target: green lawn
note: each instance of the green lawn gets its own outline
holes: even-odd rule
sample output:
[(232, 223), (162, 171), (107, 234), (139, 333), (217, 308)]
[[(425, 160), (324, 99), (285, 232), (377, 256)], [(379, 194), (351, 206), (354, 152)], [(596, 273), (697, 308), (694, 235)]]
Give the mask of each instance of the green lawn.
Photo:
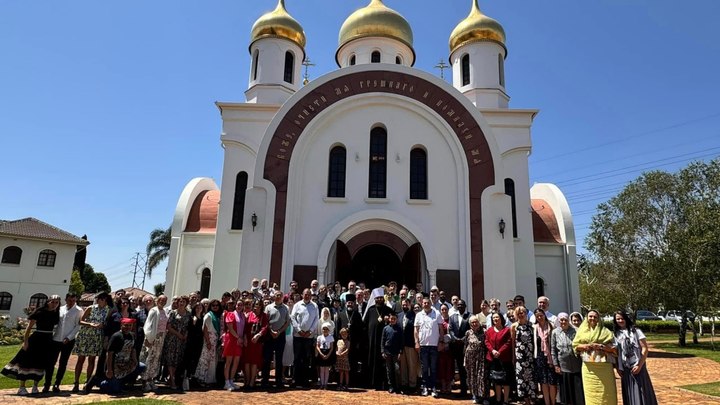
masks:
[[(12, 345), (8, 346), (0, 346), (0, 367), (2, 367), (10, 361), (17, 353), (20, 349), (21, 345)], [(11, 379), (0, 375), (0, 389), (18, 388), (19, 384), (17, 380)], [(62, 384), (72, 384), (74, 381), (74, 371), (69, 370), (65, 373)], [(85, 373), (83, 373), (81, 377), (81, 383), (86, 380)], [(44, 379), (40, 381), (40, 385), (44, 384)], [(28, 382), (27, 386), (31, 386), (31, 382)]]
[(688, 385), (679, 387), (681, 388), (696, 392), (707, 395), (713, 396), (720, 397), (720, 382), (712, 382), (714, 383), (698, 384)]
[(713, 351), (710, 342), (707, 341), (703, 341), (696, 345), (689, 341), (685, 347), (680, 347), (677, 342), (671, 343), (657, 343), (652, 346), (669, 352), (690, 355), (696, 357), (703, 357), (720, 363), (720, 341), (716, 341), (715, 346), (715, 351)]

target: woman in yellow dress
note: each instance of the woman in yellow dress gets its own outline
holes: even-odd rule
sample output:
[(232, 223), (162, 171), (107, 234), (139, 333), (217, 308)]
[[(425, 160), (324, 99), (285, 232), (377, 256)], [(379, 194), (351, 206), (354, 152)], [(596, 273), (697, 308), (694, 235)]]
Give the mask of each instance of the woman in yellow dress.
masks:
[(610, 361), (615, 350), (613, 346), (614, 335), (611, 331), (603, 326), (599, 312), (595, 310), (590, 310), (587, 315), (586, 319), (580, 326), (573, 341), (573, 349), (583, 358), (582, 375), (586, 405), (617, 405), (617, 393), (613, 365)]

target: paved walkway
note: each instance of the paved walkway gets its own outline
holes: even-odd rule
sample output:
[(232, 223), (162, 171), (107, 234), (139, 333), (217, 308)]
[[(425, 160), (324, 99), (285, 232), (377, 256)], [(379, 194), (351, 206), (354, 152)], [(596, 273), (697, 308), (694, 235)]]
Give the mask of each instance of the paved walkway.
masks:
[[(686, 357), (653, 349), (648, 360), (648, 367), (660, 404), (667, 405), (681, 404), (686, 405), (701, 405), (720, 404), (720, 398), (709, 397), (676, 388), (683, 385), (720, 381), (720, 363), (701, 358)], [(424, 397), (391, 395), (384, 392), (368, 391), (345, 392), (308, 390), (290, 390), (271, 394), (273, 405), (315, 404), (321, 399), (327, 403), (349, 403), (383, 405), (398, 404), (433, 404), (444, 405), (470, 403), (470, 401), (444, 398), (434, 399)], [(266, 402), (269, 394), (262, 392), (253, 393), (216, 391), (197, 391), (180, 394), (161, 389), (157, 394), (145, 394), (134, 392), (121, 398), (135, 398), (140, 397), (173, 400), (189, 405), (206, 405), (212, 400), (213, 405), (228, 404), (248, 404)], [(0, 390), (0, 404), (82, 404), (106, 401), (118, 398), (96, 393), (85, 395), (69, 395), (70, 386), (66, 386), (63, 393), (59, 395), (41, 395), (22, 397), (14, 395), (17, 390)]]

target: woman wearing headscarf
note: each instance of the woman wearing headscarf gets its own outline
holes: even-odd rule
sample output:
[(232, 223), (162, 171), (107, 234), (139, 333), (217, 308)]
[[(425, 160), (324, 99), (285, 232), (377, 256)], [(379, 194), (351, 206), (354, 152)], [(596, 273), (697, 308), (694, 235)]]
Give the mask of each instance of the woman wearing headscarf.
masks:
[(580, 355), (583, 361), (582, 370), (582, 375), (585, 403), (589, 405), (617, 405), (617, 393), (612, 363), (610, 361), (610, 357), (614, 352), (614, 337), (612, 332), (603, 326), (599, 312), (591, 309), (587, 314), (587, 318), (580, 326), (573, 341), (573, 350)]
[[(22, 396), (28, 394), (25, 386), (28, 379), (33, 381), (32, 394), (38, 394), (38, 383), (43, 377), (51, 353), (53, 332), (54, 327), (59, 323), (60, 296), (52, 295), (42, 307), (38, 308), (29, 315), (22, 346), (16, 355), (0, 372), (3, 375), (20, 381), (17, 395)], [(34, 326), (36, 331), (31, 332)]]
[(560, 390), (561, 402), (566, 405), (584, 405), (581, 369), (583, 363), (573, 350), (572, 346), (573, 340), (576, 335), (576, 329), (570, 325), (570, 318), (567, 313), (562, 312), (557, 315), (559, 327), (553, 329), (551, 339), (551, 351), (556, 373), (561, 374), (560, 385)]
[(625, 311), (617, 311), (614, 316), (614, 329), (615, 341), (618, 352), (618, 372), (621, 377), (621, 388), (624, 405), (658, 405), (657, 399), (646, 366), (646, 361), (648, 354), (648, 348), (645, 336), (641, 330), (635, 327), (634, 322)]
[(223, 311), (220, 300), (214, 299), (208, 305), (209, 311), (203, 316), (203, 344), (200, 357), (194, 375), (200, 385), (204, 386), (215, 383), (219, 341)]

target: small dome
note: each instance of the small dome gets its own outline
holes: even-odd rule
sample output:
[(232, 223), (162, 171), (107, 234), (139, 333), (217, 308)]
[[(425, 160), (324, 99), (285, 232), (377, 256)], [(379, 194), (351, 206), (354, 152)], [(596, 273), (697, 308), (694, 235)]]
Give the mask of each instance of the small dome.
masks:
[(279, 0), (277, 6), (274, 10), (263, 15), (255, 22), (251, 30), (251, 44), (260, 39), (265, 38), (281, 38), (289, 40), (295, 43), (299, 46), (304, 49), (306, 42), (306, 37), (302, 27), (287, 11), (285, 7), (285, 0)]
[(384, 37), (398, 40), (412, 49), (413, 39), (413, 35), (412, 30), (409, 24), (402, 15), (384, 5), (382, 0), (371, 0), (370, 4), (363, 8), (357, 10), (348, 17), (343, 24), (340, 30), (339, 37), (339, 48), (351, 41), (356, 39), (368, 37)]
[(478, 4), (478, 0), (473, 0), (473, 2), (470, 13), (466, 18), (457, 25), (451, 34), (449, 41), (449, 46), (451, 54), (460, 47), (466, 44), (479, 41), (491, 41), (499, 43), (504, 49), (506, 39), (504, 30), (499, 22), (487, 16), (480, 11)]
[(189, 213), (187, 223), (184, 232), (209, 233), (215, 232), (219, 208), (220, 196), (220, 190), (204, 190), (195, 199)]

